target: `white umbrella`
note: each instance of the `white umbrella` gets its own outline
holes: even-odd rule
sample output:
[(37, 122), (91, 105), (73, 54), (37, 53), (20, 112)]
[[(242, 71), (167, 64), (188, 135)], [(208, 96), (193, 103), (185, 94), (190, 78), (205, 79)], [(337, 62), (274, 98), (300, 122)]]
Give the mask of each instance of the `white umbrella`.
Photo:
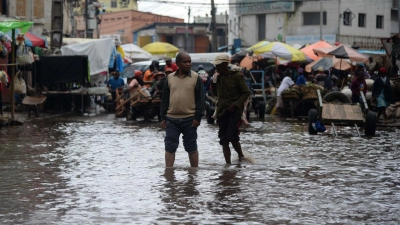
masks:
[(133, 44), (125, 44), (120, 46), (122, 47), (122, 48), (127, 55), (129, 55), (130, 58), (135, 59), (150, 59), (152, 55), (148, 52), (144, 50), (138, 46)]

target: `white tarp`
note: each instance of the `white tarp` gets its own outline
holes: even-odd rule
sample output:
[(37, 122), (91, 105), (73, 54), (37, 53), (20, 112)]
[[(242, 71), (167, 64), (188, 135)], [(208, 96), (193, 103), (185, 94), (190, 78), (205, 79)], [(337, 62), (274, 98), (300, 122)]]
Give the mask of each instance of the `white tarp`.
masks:
[(115, 47), (113, 40), (109, 38), (105, 39), (95, 39), (89, 42), (85, 43), (68, 45), (61, 48), (62, 55), (87, 55), (89, 60), (90, 68), (90, 75), (94, 75), (108, 70), (109, 65), (112, 52)]
[(121, 46), (124, 51), (126, 56), (128, 56), (133, 59), (150, 59), (152, 56), (152, 54), (144, 50), (138, 46), (133, 44), (123, 44), (125, 45), (121, 45)]

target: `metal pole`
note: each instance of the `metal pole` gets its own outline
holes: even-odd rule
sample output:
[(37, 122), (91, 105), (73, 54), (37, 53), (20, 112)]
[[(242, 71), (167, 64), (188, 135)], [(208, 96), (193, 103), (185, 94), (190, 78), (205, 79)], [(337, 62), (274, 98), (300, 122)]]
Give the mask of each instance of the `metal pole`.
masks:
[(189, 6), (188, 13), (188, 20), (186, 24), (185, 33), (185, 51), (188, 52), (189, 39), (188, 36), (188, 25), (190, 22), (190, 16), (191, 10)]
[(85, 0), (85, 11), (84, 15), (85, 21), (85, 38), (88, 38), (88, 0)]
[[(15, 75), (15, 65), (13, 65), (11, 68), (11, 78), (12, 76), (11, 85), (11, 119), (14, 120), (15, 104), (15, 96), (14, 98), (15, 90), (14, 83), (16, 78)], [(11, 64), (16, 64), (15, 63), (15, 41), (12, 41), (11, 61)], [(15, 29), (12, 29), (12, 40), (15, 40)]]
[(213, 52), (217, 52), (217, 43), (216, 26), (216, 11), (214, 3), (214, 0), (211, 0), (211, 4), (212, 10), (211, 8), (212, 20), (212, 46), (211, 51)]
[[(398, 18), (400, 18), (400, 0), (397, 0), (397, 4)], [(400, 21), (398, 21), (398, 22), (399, 34), (400, 32)]]
[(323, 26), (323, 17), (322, 4), (322, 0), (320, 0), (320, 40), (323, 40), (323, 34), (322, 30)]
[(72, 0), (69, 4), (70, 9), (70, 13), (71, 27), (71, 37), (75, 37), (75, 26), (74, 11), (73, 3)]

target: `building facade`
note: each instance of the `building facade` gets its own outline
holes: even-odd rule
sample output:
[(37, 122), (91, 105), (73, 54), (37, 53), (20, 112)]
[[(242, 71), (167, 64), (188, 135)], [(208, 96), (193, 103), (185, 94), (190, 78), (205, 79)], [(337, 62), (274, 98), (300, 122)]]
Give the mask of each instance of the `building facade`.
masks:
[(129, 10), (112, 13), (106, 13), (101, 16), (101, 22), (98, 26), (99, 35), (119, 34), (121, 38), (121, 43), (132, 43), (134, 39), (133, 38), (133, 31), (154, 23), (182, 23), (185, 21), (182, 19), (173, 17), (165, 16), (144, 12), (133, 10)]
[[(228, 41), (231, 46), (240, 39), (241, 47), (247, 47), (256, 43), (261, 40), (276, 41), (282, 41), (291, 44), (297, 43), (300, 44), (311, 43), (320, 40), (320, 34), (322, 33), (323, 39), (332, 43), (338, 41), (344, 44), (358, 46), (363, 49), (375, 50), (379, 50), (382, 46), (379, 38), (388, 38), (393, 34), (399, 32), (396, 0), (326, 0), (320, 1), (316, 0), (288, 1), (283, 2), (269, 0), (262, 2), (255, 0), (230, 0), (229, 23), (229, 30)], [(320, 2), (322, 2), (322, 30), (320, 24)]]
[[(133, 32), (134, 37), (133, 39), (133, 43), (141, 47), (153, 42), (166, 42), (171, 44), (177, 47), (180, 51), (184, 51), (190, 53), (206, 53), (210, 51), (210, 44), (211, 36), (209, 23), (195, 23), (187, 24), (182, 22), (180, 23), (155, 23), (145, 27), (138, 29)], [(226, 40), (226, 23), (216, 25), (218, 46), (222, 46), (226, 45), (225, 38)]]
[(27, 0), (14, 0), (10, 1), (4, 0), (0, 0), (1, 10), (1, 16), (5, 19), (12, 19), (14, 18), (18, 20), (30, 20), (34, 22), (32, 29), (32, 33), (39, 35), (43, 35), (42, 34), (45, 29), (50, 31), (51, 23), (52, 0), (35, 0), (31, 1)]
[(108, 12), (116, 12), (130, 10), (138, 10), (138, 7), (137, 0), (98, 0), (99, 3), (103, 3), (103, 4), (105, 7), (105, 11)]

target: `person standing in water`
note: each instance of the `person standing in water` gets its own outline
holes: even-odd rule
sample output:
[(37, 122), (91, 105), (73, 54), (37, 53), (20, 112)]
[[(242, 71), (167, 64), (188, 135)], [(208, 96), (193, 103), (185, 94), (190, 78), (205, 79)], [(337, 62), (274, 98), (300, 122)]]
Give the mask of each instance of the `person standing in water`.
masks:
[(203, 82), (199, 75), (195, 72), (191, 70), (191, 58), (186, 52), (179, 52), (176, 57), (176, 62), (178, 66), (178, 70), (176, 72), (169, 74), (166, 78), (164, 85), (160, 110), (161, 123), (162, 128), (166, 129), (165, 144), (165, 161), (166, 167), (173, 167), (175, 159), (175, 153), (179, 144), (179, 136), (182, 134), (184, 148), (188, 154), (191, 167), (198, 167), (197, 128), (200, 124), (201, 119), (204, 115), (205, 110), (204, 106), (205, 100)]
[(228, 55), (224, 54), (217, 55), (213, 62), (219, 75), (216, 79), (217, 79), (216, 83), (212, 82), (212, 89), (213, 93), (218, 99), (216, 116), (219, 129), (218, 136), (220, 139), (219, 143), (222, 145), (224, 157), (227, 164), (231, 164), (231, 151), (229, 145), (230, 142), (238, 155), (240, 161), (244, 157), (240, 142), (239, 129), (241, 118), (244, 108), (244, 104), (250, 95), (250, 91), (242, 75), (239, 71), (229, 69), (228, 67), (230, 60)]

